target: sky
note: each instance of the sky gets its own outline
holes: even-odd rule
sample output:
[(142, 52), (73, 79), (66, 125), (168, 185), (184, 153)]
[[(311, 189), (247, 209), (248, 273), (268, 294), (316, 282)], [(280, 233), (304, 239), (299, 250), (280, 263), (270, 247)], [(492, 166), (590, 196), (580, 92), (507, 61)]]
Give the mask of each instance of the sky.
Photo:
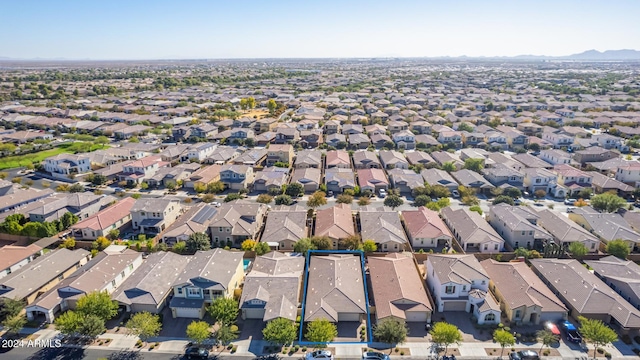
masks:
[(637, 24), (637, 16), (640, 12), (639, 0), (437, 0), (367, 0), (257, 0), (196, 1), (182, 0), (111, 0), (107, 1), (75, 0), (6, 0), (2, 2), (2, 30), (0, 34), (0, 57), (27, 59), (37, 58), (102, 59), (305, 58), (480, 56), (512, 56), (526, 54), (556, 56), (568, 55), (588, 50), (640, 49), (640, 28)]

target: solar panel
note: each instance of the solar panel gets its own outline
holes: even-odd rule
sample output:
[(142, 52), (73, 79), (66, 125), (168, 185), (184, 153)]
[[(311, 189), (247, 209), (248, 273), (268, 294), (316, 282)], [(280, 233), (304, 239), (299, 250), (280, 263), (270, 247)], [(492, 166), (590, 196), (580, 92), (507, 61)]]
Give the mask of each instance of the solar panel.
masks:
[(217, 209), (214, 207), (210, 205), (205, 205), (200, 211), (199, 210), (195, 216), (194, 216), (192, 221), (201, 224), (205, 223), (205, 221), (210, 220), (217, 213)]

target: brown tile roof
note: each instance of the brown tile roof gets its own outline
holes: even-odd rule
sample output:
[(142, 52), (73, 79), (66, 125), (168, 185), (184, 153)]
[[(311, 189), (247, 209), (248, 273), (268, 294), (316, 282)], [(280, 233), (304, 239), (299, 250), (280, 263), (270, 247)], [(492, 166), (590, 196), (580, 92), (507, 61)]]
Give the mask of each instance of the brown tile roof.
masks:
[(497, 288), (511, 308), (512, 309), (522, 306), (540, 306), (543, 312), (566, 312), (567, 309), (562, 302), (533, 272), (524, 262), (498, 262), (492, 259), (488, 259), (480, 262)]
[(128, 197), (93, 215), (92, 216), (73, 225), (70, 229), (83, 229), (87, 228), (93, 230), (103, 230), (107, 228), (128, 215), (135, 202), (135, 199)]
[(327, 236), (332, 239), (343, 239), (355, 234), (353, 218), (350, 205), (345, 204), (338, 204), (330, 208), (318, 210), (316, 215), (315, 234), (317, 236)]
[(221, 170), (221, 165), (210, 165), (212, 166), (207, 166), (200, 169), (195, 172), (189, 176), (189, 181), (198, 181), (207, 184), (213, 181), (214, 179), (219, 178)]
[(640, 329), (640, 312), (576, 260), (570, 259), (534, 259), (530, 261), (534, 268), (541, 276), (567, 304), (576, 309), (577, 312), (583, 315), (597, 315), (608, 314), (624, 327), (629, 328)]
[(420, 207), (415, 210), (406, 210), (401, 212), (403, 218), (408, 232), (413, 239), (420, 238), (436, 238), (440, 236), (444, 236), (453, 237), (448, 227), (447, 227), (439, 216), (437, 212), (428, 209), (424, 207)]
[(42, 250), (40, 247), (34, 244), (26, 246), (21, 246), (7, 245), (0, 248), (0, 270), (4, 270), (38, 252)]
[(424, 284), (418, 272), (412, 257), (395, 253), (390, 254), (385, 257), (369, 257), (368, 262), (369, 270), (376, 310), (376, 315), (378, 320), (383, 319), (390, 316), (394, 316), (401, 319), (406, 319), (405, 311), (419, 311), (432, 312), (433, 308), (428, 297)]

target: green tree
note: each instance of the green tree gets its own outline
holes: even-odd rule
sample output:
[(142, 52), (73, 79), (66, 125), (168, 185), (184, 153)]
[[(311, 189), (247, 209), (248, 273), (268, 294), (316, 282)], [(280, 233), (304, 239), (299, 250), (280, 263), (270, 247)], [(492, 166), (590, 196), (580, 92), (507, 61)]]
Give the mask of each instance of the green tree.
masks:
[(76, 305), (76, 311), (85, 316), (93, 315), (105, 321), (110, 319), (117, 315), (118, 309), (118, 305), (117, 301), (113, 301), (110, 296), (106, 291), (102, 292), (95, 291), (79, 298)]
[(119, 238), (120, 232), (118, 229), (113, 229), (108, 232), (108, 238), (111, 240), (115, 240)]
[(546, 191), (542, 189), (539, 189), (534, 192), (534, 196), (539, 199), (542, 198), (544, 198), (546, 195)]
[(588, 249), (583, 243), (579, 242), (573, 242), (569, 245), (568, 249), (569, 253), (575, 258), (578, 258), (583, 256), (587, 254), (588, 253)]
[(429, 196), (425, 195), (419, 195), (414, 198), (414, 202), (413, 205), (417, 207), (425, 206), (426, 205), (430, 202), (431, 202), (431, 198)]
[(389, 318), (377, 323), (377, 324), (374, 328), (373, 334), (375, 338), (379, 341), (386, 343), (392, 344), (392, 345), (404, 343), (409, 332), (409, 330), (405, 322), (394, 318)]
[(359, 235), (351, 235), (346, 238), (340, 240), (339, 246), (343, 249), (354, 250), (361, 250), (362, 246), (361, 239)]
[(178, 241), (172, 246), (172, 250), (177, 253), (180, 254), (184, 253), (184, 252), (186, 249), (186, 242), (184, 241)]
[(101, 174), (94, 174), (94, 175), (91, 182), (93, 183), (91, 184), (97, 185), (97, 186), (105, 184), (108, 180), (109, 179), (105, 176)]
[(376, 243), (372, 240), (368, 239), (369, 240), (365, 240), (362, 245), (362, 248), (365, 253), (369, 253), (377, 251), (377, 247)]
[(451, 192), (450, 191), (447, 187), (440, 185), (435, 185), (431, 187), (431, 195), (437, 198), (446, 198), (451, 196)]
[(596, 359), (596, 350), (601, 346), (605, 346), (617, 340), (617, 334), (600, 320), (590, 319), (580, 316), (578, 319), (580, 323), (579, 331), (586, 342), (591, 342), (594, 346), (594, 359)]
[(241, 245), (241, 249), (244, 251), (253, 251), (255, 248), (257, 244), (257, 243), (255, 240), (251, 239), (247, 239), (243, 241)]
[(397, 195), (392, 194), (387, 196), (384, 201), (384, 205), (392, 208), (393, 209), (400, 206), (404, 203), (403, 199)]
[(295, 182), (288, 185), (284, 193), (292, 197), (296, 197), (300, 196), (304, 194), (304, 189), (303, 185), (297, 182)]
[(443, 170), (450, 173), (451, 172), (455, 172), (457, 169), (454, 163), (452, 162), (446, 162), (442, 164), (442, 170)]
[(229, 326), (233, 324), (236, 320), (238, 316), (239, 311), (238, 302), (231, 298), (221, 297), (215, 299), (211, 305), (207, 309), (207, 311), (215, 321), (225, 326)]
[(294, 252), (299, 253), (305, 254), (310, 250), (318, 250), (315, 246), (311, 241), (311, 239), (307, 238), (303, 238), (299, 240), (294, 244)]
[(21, 329), (26, 325), (27, 321), (26, 317), (23, 315), (14, 315), (6, 318), (2, 321), (2, 325), (5, 331), (10, 334), (18, 334)]
[(273, 114), (278, 106), (275, 100), (273, 99), (269, 99), (266, 104), (270, 114)]
[(620, 239), (616, 239), (608, 242), (606, 246), (606, 252), (611, 255), (615, 256), (621, 259), (626, 259), (630, 252), (629, 246), (624, 240)]
[(80, 184), (76, 183), (69, 187), (69, 192), (71, 193), (75, 193), (84, 192), (85, 190), (84, 186)]
[(209, 193), (216, 194), (221, 193), (225, 188), (225, 184), (220, 181), (214, 181), (216, 182), (208, 183), (206, 191)]
[(436, 322), (430, 331), (432, 337), (432, 341), (437, 344), (445, 346), (445, 356), (449, 345), (456, 343), (457, 344), (462, 341), (462, 336), (459, 330), (455, 325), (444, 322)]
[(293, 202), (291, 196), (283, 194), (284, 195), (279, 195), (275, 197), (275, 204), (278, 205), (291, 205)]
[(108, 144), (110, 141), (108, 137), (104, 136), (98, 136), (94, 141), (95, 144), (102, 145), (102, 148), (104, 148), (104, 145)]
[(236, 326), (234, 326), (224, 325), (219, 327), (215, 334), (216, 340), (219, 343), (224, 346), (228, 345), (231, 341), (235, 340), (238, 336), (238, 332), (232, 328)]
[(310, 322), (307, 326), (307, 330), (305, 336), (308, 341), (318, 343), (326, 343), (332, 341), (337, 335), (337, 330), (336, 325), (332, 323), (325, 319), (317, 319)]
[(325, 205), (327, 202), (325, 193), (321, 191), (317, 191), (310, 195), (308, 200), (307, 202), (307, 206), (311, 208), (316, 208), (320, 206)]
[(468, 209), (471, 211), (477, 212), (478, 214), (482, 215), (483, 213), (482, 208), (481, 210), (480, 206), (475, 205), (473, 206), (472, 206)]
[(513, 206), (514, 205), (514, 201), (512, 197), (505, 195), (499, 195), (493, 200), (492, 204), (495, 205), (502, 203), (505, 203)]
[(198, 183), (197, 182), (194, 186), (194, 191), (199, 194), (205, 192), (207, 189), (206, 185)]
[(66, 212), (60, 219), (64, 229), (66, 229), (77, 223), (79, 221), (79, 217), (75, 215), (70, 212)]
[(513, 187), (509, 187), (504, 191), (504, 195), (508, 196), (515, 199), (515, 198), (519, 198), (522, 196), (522, 192), (517, 188)]
[(25, 302), (19, 299), (6, 298), (2, 298), (0, 301), (0, 319), (5, 320), (5, 319), (19, 315), (25, 306)]
[(236, 200), (242, 199), (243, 198), (241, 194), (237, 193), (230, 193), (224, 198), (224, 202), (230, 202)]
[(325, 236), (312, 236), (310, 240), (314, 247), (319, 250), (329, 250), (333, 248), (333, 244), (329, 237)]
[(162, 325), (159, 316), (148, 312), (140, 312), (132, 315), (130, 319), (127, 321), (126, 326), (129, 334), (137, 336), (145, 343), (150, 337), (158, 336), (162, 328)]
[(66, 335), (75, 335), (78, 331), (78, 329), (84, 318), (80, 313), (73, 311), (69, 310), (60, 315), (56, 317), (54, 322), (57, 330)]
[(595, 209), (611, 213), (616, 211), (625, 205), (626, 201), (622, 198), (612, 193), (604, 193), (602, 194), (596, 195), (591, 198), (591, 206)]
[(271, 250), (268, 244), (264, 242), (258, 242), (255, 248), (255, 251), (258, 256), (264, 255), (265, 254), (271, 251)]
[(353, 201), (353, 196), (345, 194), (341, 194), (337, 196), (336, 203), (338, 203), (351, 204)]
[(504, 350), (505, 346), (513, 346), (515, 343), (515, 339), (514, 335), (510, 332), (503, 329), (496, 329), (493, 334), (493, 340), (501, 346), (501, 351), (500, 358), (502, 357)]
[(267, 204), (271, 203), (273, 201), (273, 197), (271, 195), (265, 194), (260, 194), (257, 198), (256, 200), (258, 203)]
[(479, 173), (481, 173), (484, 168), (484, 159), (480, 158), (481, 159), (471, 158), (467, 158), (464, 163), (464, 169), (466, 169)]
[(211, 336), (210, 327), (208, 323), (204, 321), (192, 321), (187, 327), (186, 331), (186, 335), (189, 339), (198, 344), (201, 344)]
[(143, 182), (140, 184), (140, 188), (143, 190), (147, 190), (149, 187), (148, 183), (147, 182)]
[(274, 344), (279, 346), (291, 344), (295, 340), (297, 335), (296, 326), (293, 322), (288, 319), (282, 318), (277, 318), (267, 323), (267, 325), (263, 328), (262, 332), (264, 339)]
[(64, 239), (63, 241), (59, 246), (60, 248), (64, 248), (72, 250), (75, 248), (76, 244), (75, 238), (71, 237)]
[(539, 341), (542, 345), (539, 351), (540, 355), (542, 355), (542, 351), (544, 346), (549, 347), (559, 341), (559, 337), (551, 332), (550, 330), (544, 329), (536, 332), (536, 336)]
[(198, 232), (190, 235), (186, 241), (186, 247), (189, 252), (194, 253), (200, 250), (205, 251), (210, 249), (211, 245), (209, 236), (203, 233)]

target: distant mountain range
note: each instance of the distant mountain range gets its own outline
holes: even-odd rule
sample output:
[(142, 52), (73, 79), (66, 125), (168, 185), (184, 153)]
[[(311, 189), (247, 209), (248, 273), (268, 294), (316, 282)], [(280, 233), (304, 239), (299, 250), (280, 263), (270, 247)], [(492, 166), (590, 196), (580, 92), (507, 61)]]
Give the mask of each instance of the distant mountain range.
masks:
[[(507, 60), (511, 59), (516, 60), (564, 60), (587, 61), (640, 61), (640, 51), (632, 49), (608, 50), (601, 52), (593, 49), (576, 54), (565, 56), (526, 55), (510, 56), (489, 56), (471, 57), (466, 55), (455, 57), (448, 56), (432, 57), (426, 57), (424, 58), (443, 59), (503, 59)], [(30, 59), (6, 57), (0, 56), (0, 61), (14, 61), (18, 60), (27, 61), (77, 61), (77, 59), (53, 58), (32, 58)], [(384, 57), (385, 58), (403, 58), (395, 56)], [(80, 61), (91, 61), (91, 59), (85, 58)]]

